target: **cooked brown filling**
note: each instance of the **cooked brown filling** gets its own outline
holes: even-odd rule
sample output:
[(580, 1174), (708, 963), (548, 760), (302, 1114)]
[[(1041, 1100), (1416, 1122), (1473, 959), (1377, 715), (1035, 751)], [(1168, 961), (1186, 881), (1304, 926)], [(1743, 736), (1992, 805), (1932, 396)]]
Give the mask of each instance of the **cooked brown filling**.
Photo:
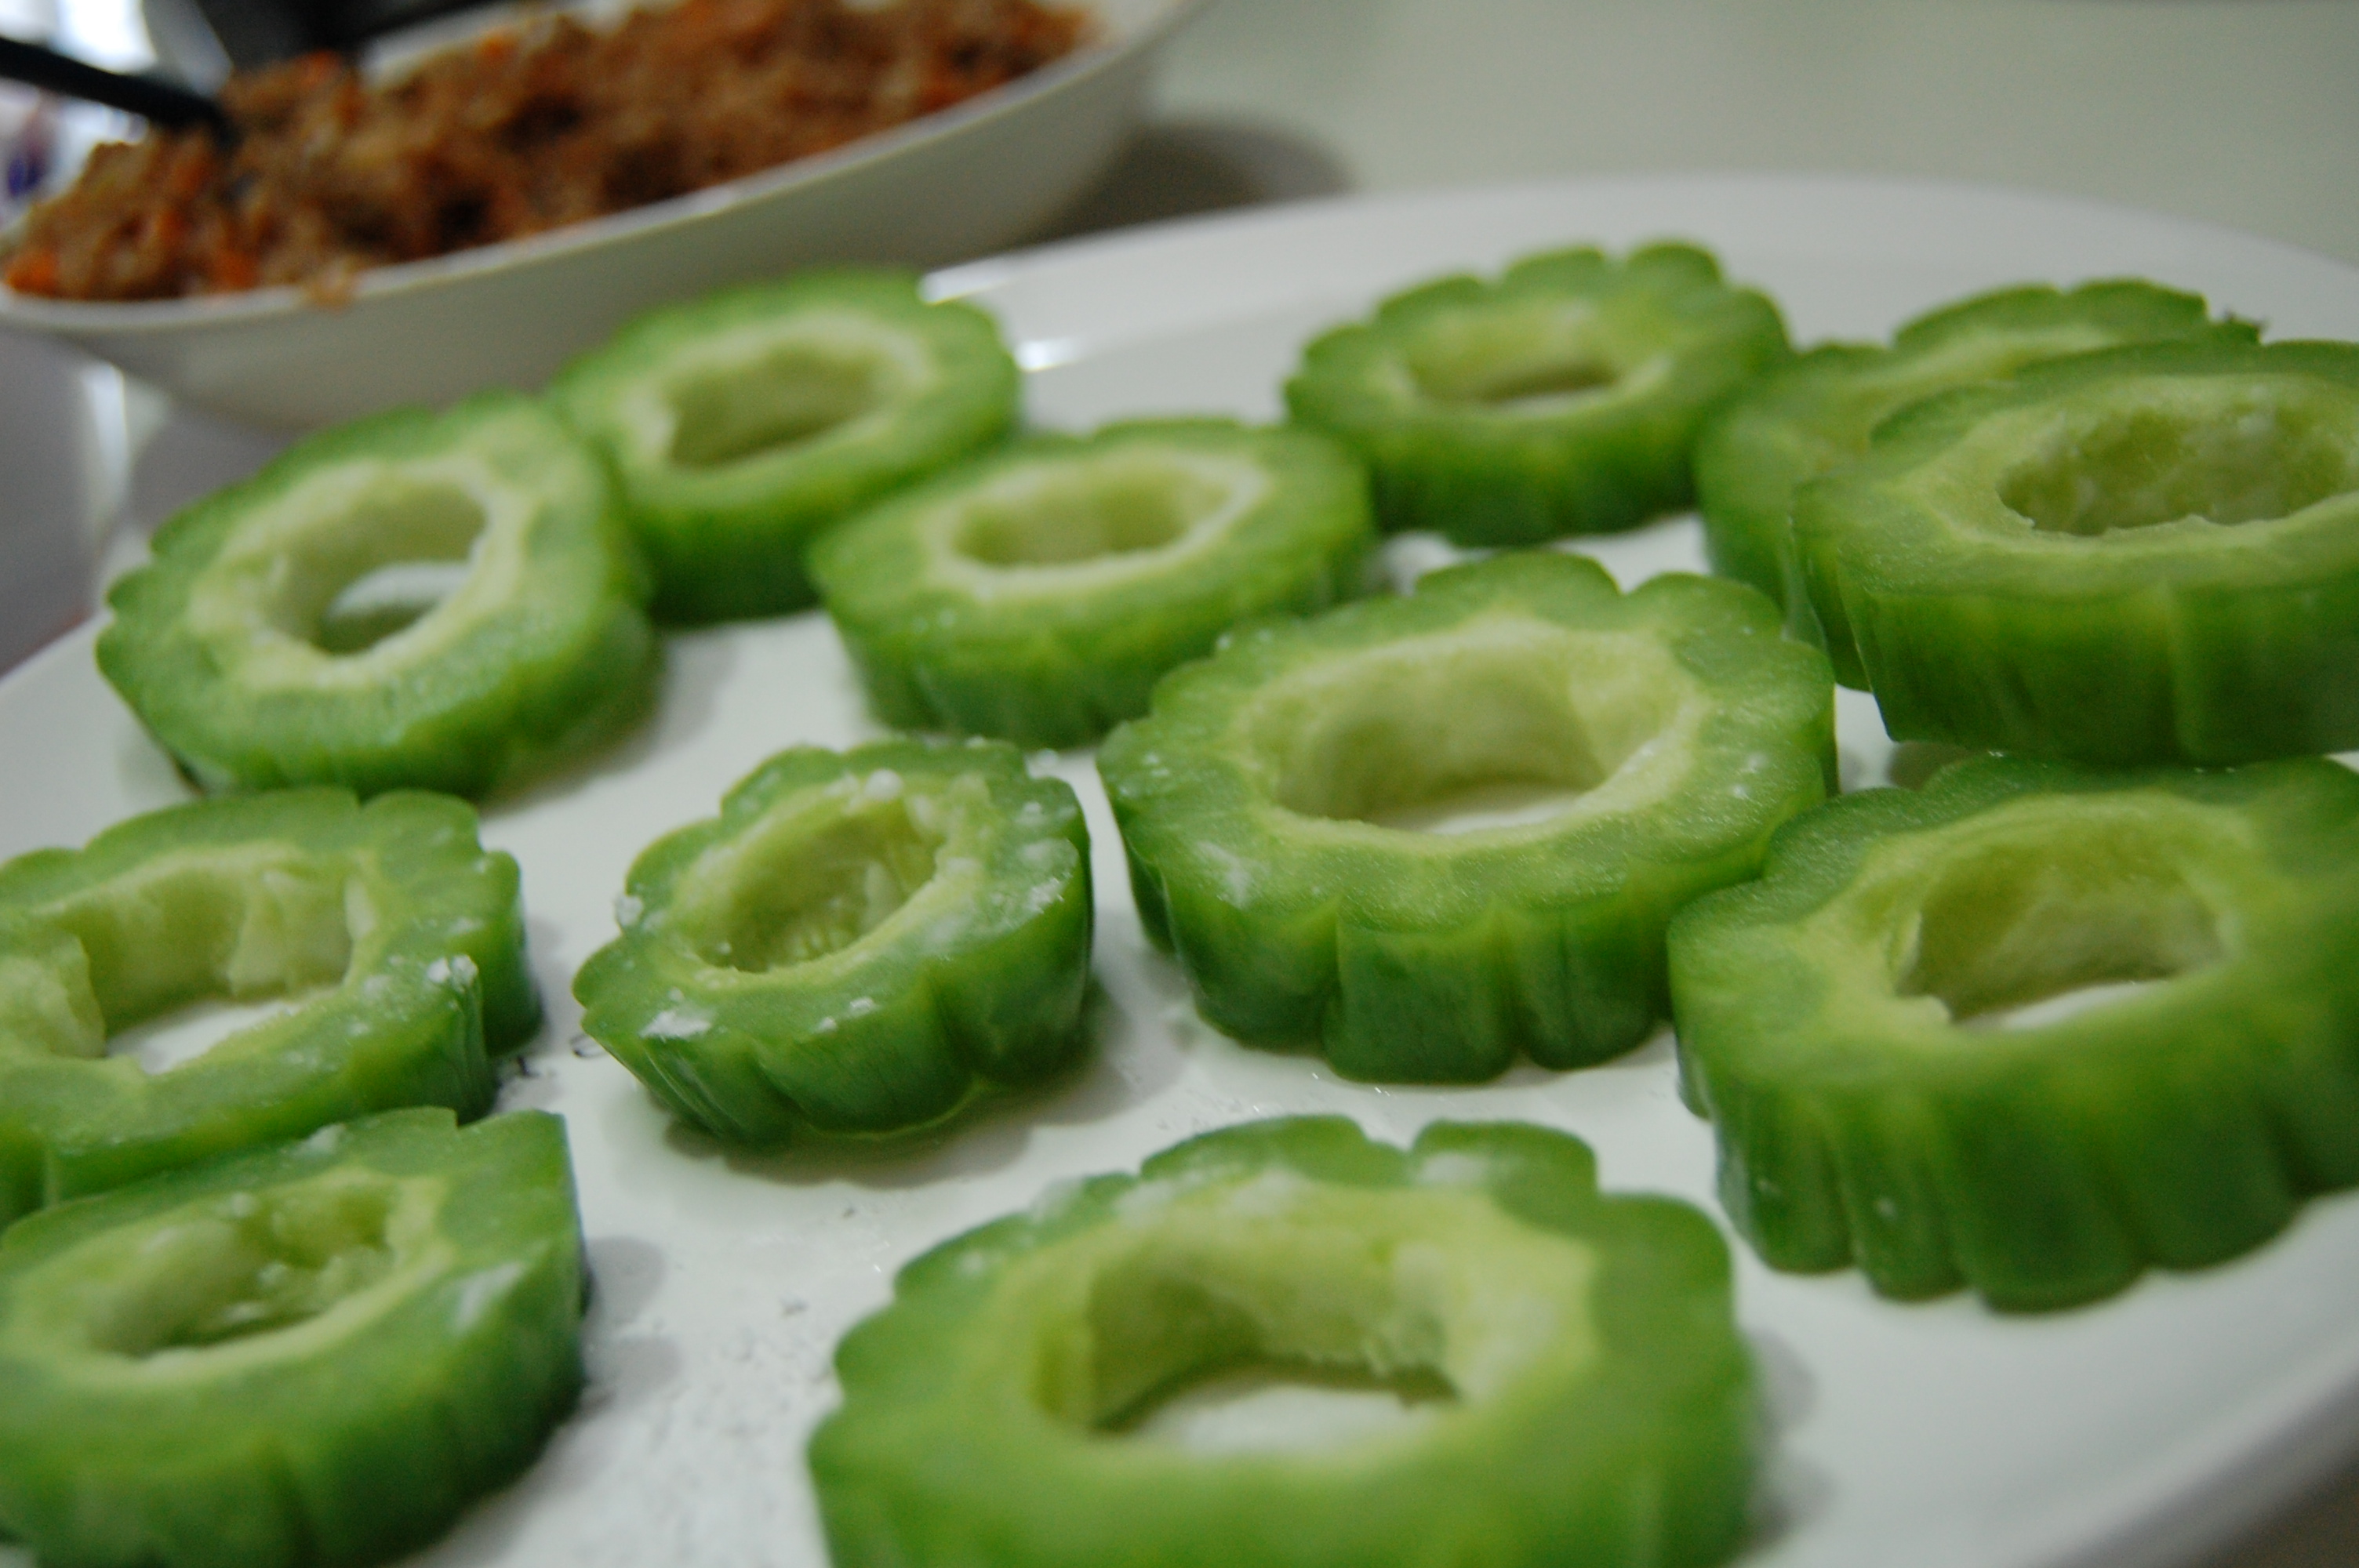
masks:
[(365, 85), (340, 56), (318, 54), (234, 77), (222, 97), (242, 136), (228, 152), (205, 130), (153, 131), (139, 143), (102, 146), (71, 189), (35, 211), (5, 268), (6, 286), (19, 292), (95, 301), (164, 298), (296, 282), (330, 299), (347, 292), (360, 270), (516, 238), (694, 190), (843, 145), (1008, 82), (1070, 51), (1088, 29), (1085, 15), (1020, 0), (896, 0), (880, 7), (828, 0), (684, 0), (596, 32), (561, 16), (494, 33), (382, 85)]

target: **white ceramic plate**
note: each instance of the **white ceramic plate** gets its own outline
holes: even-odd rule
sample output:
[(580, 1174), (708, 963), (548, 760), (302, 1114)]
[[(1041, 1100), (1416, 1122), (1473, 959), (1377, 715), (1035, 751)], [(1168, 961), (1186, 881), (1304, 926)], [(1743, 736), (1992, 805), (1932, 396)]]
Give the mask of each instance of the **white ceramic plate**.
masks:
[(984, 253), (1031, 233), (1108, 168), (1137, 118), (1153, 50), (1201, 0), (1086, 0), (1101, 22), (1099, 41), (1032, 76), (890, 132), (738, 180), (549, 233), (364, 273), (350, 303), (322, 307), (287, 287), (185, 300), (112, 304), (57, 301), (0, 290), (0, 326), (47, 332), (75, 343), (199, 407), (279, 429), (312, 428), (405, 402), (443, 403), (487, 384), (535, 388), (560, 364), (646, 307), (818, 262), (886, 262), (923, 266)]
[[(713, 808), (723, 787), (788, 742), (846, 743), (874, 733), (832, 631), (817, 614), (677, 638), (663, 708), (647, 732), (601, 765), (487, 815), (485, 838), (520, 858), (549, 1026), (502, 1103), (556, 1108), (570, 1124), (597, 1290), (587, 1329), (592, 1389), (526, 1480), (475, 1509), (423, 1563), (815, 1568), (824, 1560), (799, 1457), (808, 1430), (833, 1400), (828, 1356), (841, 1333), (886, 1300), (893, 1269), (929, 1244), (1029, 1201), (1057, 1179), (1123, 1167), (1191, 1132), (1267, 1114), (1340, 1109), (1397, 1141), (1434, 1117), (1530, 1119), (1572, 1130), (1595, 1144), (1608, 1187), (1672, 1192), (1712, 1209), (1710, 1132), (1676, 1101), (1668, 1035), (1614, 1065), (1560, 1076), (1525, 1068), (1478, 1089), (1381, 1089), (1343, 1083), (1312, 1061), (1245, 1052), (1196, 1022), (1176, 968), (1145, 947), (1087, 752), (1042, 760), (1080, 789), (1090, 810), (1101, 903), (1096, 968), (1105, 991), (1094, 1062), (1075, 1079), (904, 1149), (737, 1156), (669, 1125), (627, 1074), (577, 1035), (570, 975), (614, 930), (609, 905), (637, 848)], [(1745, 1561), (1761, 1568), (2146, 1568), (2183, 1560), (2299, 1485), (2359, 1435), (2359, 1195), (2312, 1203), (2287, 1236), (2239, 1262), (2194, 1276), (2153, 1276), (2112, 1303), (2039, 1319), (1999, 1318), (1962, 1297), (1904, 1307), (1875, 1300), (1855, 1276), (1780, 1278), (1739, 1251), (1740, 1314), (1766, 1365), (1777, 1428), (1768, 1490), (1775, 1524)], [(1035, 418), (1070, 427), (1147, 410), (1277, 411), (1277, 386), (1305, 335), (1408, 280), (1563, 242), (1692, 235), (1787, 303), (1798, 338), (1873, 334), (1958, 293), (2008, 282), (2137, 273), (2200, 289), (2284, 334), (2359, 336), (2359, 273), (2282, 248), (2179, 222), (2018, 194), (1839, 179), (1755, 178), (1595, 182), (1281, 210), (1059, 247), (966, 267), (938, 280), (999, 310), (1029, 366)], [(122, 816), (181, 797), (182, 785), (94, 673), (84, 631), (0, 684), (0, 853), (79, 841)], [(1695, 525), (1680, 520), (1599, 548), (1624, 580), (1699, 562)], [(1878, 781), (1890, 753), (1868, 703), (1846, 697), (1840, 718), (1848, 783)]]

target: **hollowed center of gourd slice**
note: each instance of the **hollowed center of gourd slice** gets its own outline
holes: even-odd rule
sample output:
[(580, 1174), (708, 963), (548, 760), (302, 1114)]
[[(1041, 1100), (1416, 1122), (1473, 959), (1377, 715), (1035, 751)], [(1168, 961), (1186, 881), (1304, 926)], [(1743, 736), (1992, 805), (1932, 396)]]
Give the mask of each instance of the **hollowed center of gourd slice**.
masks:
[(906, 795), (890, 799), (857, 798), (847, 807), (837, 796), (799, 797), (701, 858), (682, 879), (673, 903), (678, 927), (707, 965), (758, 974), (810, 962), (849, 947), (892, 917), (934, 878), (944, 835), (938, 825), (923, 824)]
[(1163, 548), (1220, 514), (1230, 503), (1235, 487), (1212, 471), (1143, 450), (1020, 471), (1009, 481), (983, 491), (965, 506), (952, 546), (970, 559), (995, 568), (1058, 567)]
[(338, 654), (361, 652), (408, 628), (441, 603), (464, 580), (468, 556), (462, 550), (447, 558), (404, 561), (379, 568), (346, 586), (322, 613), (311, 643), (328, 654)]
[(2349, 412), (2311, 398), (2247, 391), (2189, 406), (2174, 403), (2110, 409), (2056, 436), (2039, 455), (2009, 470), (1999, 479), (1998, 499), (2042, 533), (2093, 536), (2194, 519), (2227, 526), (2278, 519), (2359, 489), (2359, 435)]
[(2064, 840), (1985, 846), (1944, 866), (1924, 901), (1914, 955), (1900, 979), (1901, 994), (1937, 997), (1957, 1022), (1971, 1029), (2003, 1030), (2038, 1027), (2114, 1001), (2214, 962), (2224, 955), (2216, 914), (2178, 871), (2155, 854), (2153, 846), (2093, 819), (2077, 843)]
[(1462, 834), (1545, 823), (1582, 807), (1629, 804), (1599, 797), (1606, 784), (1630, 773), (1633, 795), (1647, 793), (1632, 765), (1645, 760), (1674, 761), (1693, 721), (1693, 685), (1658, 644), (1638, 634), (1570, 631), (1539, 622), (1508, 621), (1360, 651), (1308, 668), (1266, 688), (1256, 701), (1248, 732), (1277, 804), (1301, 815), (1433, 834)]
[(61, 1056), (125, 1055), (155, 1073), (189, 1062), (229, 1036), (284, 1009), (288, 999), (343, 982), (357, 942), (375, 926), (375, 914), (362, 885), (341, 863), (269, 847), (168, 856), (49, 911), (56, 946), (34, 957), (42, 967), (39, 993), (50, 999), (13, 1022), (19, 1039)]
[(280, 633), (333, 656), (361, 653), (413, 625), (443, 602), (462, 583), (487, 517), (476, 499), (457, 484), (433, 480), (418, 481), (397, 477), (362, 490), (332, 526), (312, 528), (290, 539), (265, 590), (264, 616)]
[(1104, 1430), (1155, 1444), (1201, 1453), (1244, 1453), (1317, 1449), (1415, 1428), (1458, 1401), (1454, 1392), (1438, 1374), (1424, 1368), (1384, 1376), (1366, 1368), (1249, 1361), (1184, 1379)]
[(901, 367), (872, 346), (816, 337), (777, 341), (756, 354), (699, 367), (665, 388), (672, 431), (668, 460), (690, 470), (717, 468), (811, 441), (880, 409), (895, 396), (906, 379)]
[(352, 690), (370, 687), (442, 651), (469, 628), (509, 610), (521, 591), (532, 524), (549, 499), (472, 452), (450, 451), (411, 460), (355, 460), (311, 470), (274, 498), (255, 502), (190, 585), (185, 624), (238, 684), (258, 689)]
[(1169, 570), (1200, 553), (1217, 549), (1262, 503), (1274, 483), (1266, 469), (1248, 459), (1141, 442), (1018, 464), (972, 488), (928, 516), (923, 524), (938, 575), (960, 591), (987, 601), (1018, 601), (1030, 593), (1068, 597), (1108, 589)]
[(1006, 1295), (1033, 1346), (1028, 1384), (1043, 1409), (1107, 1438), (1224, 1452), (1317, 1449), (1406, 1434), (1532, 1379), (1578, 1376), (1596, 1353), (1589, 1303), (1595, 1259), (1586, 1247), (1508, 1219), (1485, 1198), (1456, 1189), (1337, 1189), (1273, 1170), (1222, 1189), (1191, 1191), (1173, 1203), (1151, 1184), (1132, 1191), (1105, 1226), (1018, 1266)]
[(1615, 387), (1631, 370), (1602, 332), (1595, 313), (1588, 308), (1549, 307), (1479, 311), (1449, 316), (1430, 323), (1406, 346), (1402, 362), (1419, 395), (1436, 404), (1508, 414), (1543, 414)]
[(1424, 1303), (1407, 1303), (1378, 1269), (1353, 1281), (1353, 1297), (1316, 1303), (1321, 1274), (1354, 1271), (1355, 1261), (1329, 1258), (1332, 1238), (1308, 1238), (1301, 1256), (1291, 1260), (1196, 1246), (1142, 1251), (1103, 1272), (1089, 1295), (1086, 1332), (1093, 1351), (1093, 1425), (1105, 1433), (1194, 1449), (1229, 1452), (1316, 1447), (1419, 1426), (1457, 1403), (1460, 1397), (1438, 1365), (1445, 1335)]
[(346, 1177), (230, 1195), (147, 1232), (134, 1260), (89, 1304), (87, 1337), (96, 1350), (140, 1360), (168, 1351), (201, 1349), (300, 1325), (364, 1291), (394, 1271), (398, 1251), (393, 1235), (402, 1194), (390, 1180)]

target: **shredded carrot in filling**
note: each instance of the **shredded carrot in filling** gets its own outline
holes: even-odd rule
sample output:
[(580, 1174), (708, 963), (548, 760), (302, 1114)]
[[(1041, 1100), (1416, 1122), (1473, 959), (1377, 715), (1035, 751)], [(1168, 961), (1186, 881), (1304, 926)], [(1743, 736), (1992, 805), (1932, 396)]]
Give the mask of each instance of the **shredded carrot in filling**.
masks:
[(318, 54), (234, 77), (222, 94), (241, 137), (226, 154), (206, 130), (153, 131), (140, 142), (100, 146), (71, 189), (35, 210), (5, 268), (6, 287), (21, 293), (96, 300), (165, 298), (291, 282), (333, 298), (364, 268), (507, 240), (685, 193), (840, 146), (1008, 82), (1071, 50), (1088, 31), (1085, 15), (1023, 0), (895, 0), (880, 6), (833, 0), (684, 0), (596, 32), (561, 16), (491, 34), (380, 85), (364, 84), (344, 59)]

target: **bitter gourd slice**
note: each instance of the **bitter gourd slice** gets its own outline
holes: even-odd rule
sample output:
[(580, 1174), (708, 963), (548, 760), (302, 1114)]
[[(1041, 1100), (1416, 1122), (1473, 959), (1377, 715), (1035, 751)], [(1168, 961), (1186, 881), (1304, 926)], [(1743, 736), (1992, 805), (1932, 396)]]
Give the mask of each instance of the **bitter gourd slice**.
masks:
[(2100, 772), (2017, 759), (1974, 759), (1940, 773), (1920, 794), (1889, 789), (1844, 797), (1794, 821), (1773, 843), (1764, 881), (1701, 899), (1672, 922), (1671, 978), (1684, 1088), (1715, 1125), (1723, 1204), (1735, 1226), (1773, 1267), (1815, 1271), (1856, 1263), (1880, 1293), (1918, 1298), (1968, 1285), (1997, 1307), (2027, 1311), (2071, 1305), (2120, 1290), (2149, 1264), (2190, 1269), (2240, 1254), (2282, 1227), (2303, 1195), (2359, 1184), (2359, 776), (2316, 758), (2217, 771)]
[(1338, 448), (1313, 434), (1200, 418), (1111, 425), (1086, 438), (1041, 435), (886, 502), (823, 538), (810, 558), (815, 579), (882, 719), (903, 729), (940, 728), (999, 736), (1029, 746), (1071, 746), (1094, 740), (1114, 722), (1145, 712), (1154, 681), (1173, 666), (1208, 653), (1223, 630), (1250, 617), (1315, 612), (1364, 589), (1375, 541), (1362, 470)]
[(1891, 736), (2113, 764), (2223, 764), (2359, 747), (2359, 344), (2288, 341), (2266, 345), (2157, 344), (2030, 366), (2007, 386), (1963, 390), (1913, 407), (1885, 426), (1869, 458), (1799, 492), (1794, 520), (1810, 593), (1823, 621), (1846, 627)]
[(606, 451), (657, 574), (655, 613), (665, 621), (695, 622), (784, 613), (814, 602), (803, 554), (821, 531), (880, 496), (998, 439), (1017, 416), (1021, 377), (990, 316), (963, 302), (925, 303), (911, 275), (849, 270), (815, 272), (649, 311), (563, 370), (550, 392), (568, 417)]
[(985, 1085), (1036, 1081), (1067, 1064), (1079, 1049), (1093, 919), (1086, 828), (1070, 786), (1028, 776), (1019, 752), (1002, 743), (943, 746), (890, 740), (842, 753), (803, 747), (776, 755), (727, 794), (720, 816), (662, 838), (634, 862), (618, 912), (622, 935), (587, 960), (574, 981), (586, 1028), (677, 1114), (733, 1142), (777, 1143), (803, 1126), (841, 1132), (883, 1132), (943, 1118)]
[[(1522, 1053), (1552, 1068), (1591, 1064), (1639, 1044), (1667, 1013), (1661, 933), (1671, 910), (1701, 892), (1752, 875), (1772, 828), (1832, 787), (1832, 683), (1819, 652), (1781, 638), (1768, 601), (1742, 585), (1682, 574), (1654, 579), (1625, 597), (1593, 561), (1526, 552), (1428, 575), (1408, 599), (1364, 600), (1303, 622), (1257, 626), (1158, 686), (1152, 714), (1115, 730), (1098, 761), (1124, 840), (1140, 917), (1152, 940), (1177, 954), (1206, 1019), (1250, 1045), (1320, 1049), (1348, 1076), (1458, 1082), (1495, 1076)], [(1405, 824), (1459, 805), (1493, 807), (1521, 792), (1503, 817), (1457, 832), (1417, 831)]]
[(1822, 346), (1767, 372), (1712, 416), (1698, 438), (1693, 464), (1707, 551), (1715, 571), (1757, 587), (1787, 608), (1791, 633), (1827, 644), (1840, 680), (1864, 686), (1845, 628), (1838, 622), (1831, 637), (1819, 623), (1803, 586), (1791, 528), (1793, 494), (1799, 484), (1865, 456), (1874, 427), (1906, 406), (1945, 390), (2006, 378), (2033, 362), (2141, 341), (2186, 339), (2249, 343), (2258, 335), (2250, 322), (2211, 319), (2202, 298), (2136, 280), (2111, 280), (2062, 291), (2035, 285), (1999, 290), (1945, 306), (1902, 325), (1888, 349), (1844, 343)]
[(328, 1568), (377, 1563), (421, 1544), (445, 1530), (470, 1500), (524, 1470), (581, 1387), (582, 1249), (562, 1122), (537, 1111), (497, 1116), (460, 1130), (446, 1109), (410, 1109), (324, 1130), (299, 1142), (186, 1169), (25, 1219), (0, 1237), (0, 1521), (49, 1563), (89, 1568)]
[[(1695, 1568), (1726, 1560), (1744, 1541), (1756, 1413), (1749, 1360), (1734, 1325), (1726, 1246), (1702, 1214), (1671, 1199), (1599, 1195), (1588, 1148), (1564, 1134), (1514, 1124), (1429, 1126), (1407, 1152), (1371, 1141), (1343, 1119), (1299, 1119), (1235, 1126), (1150, 1158), (1136, 1176), (1097, 1177), (935, 1249), (901, 1271), (893, 1304), (847, 1335), (835, 1358), (845, 1400), (817, 1432), (808, 1454), (835, 1568), (1190, 1568), (1203, 1563), (1272, 1563), (1310, 1568), (1412, 1562), (1515, 1568)], [(1421, 1396), (1397, 1422), (1321, 1447), (1208, 1452), (1125, 1428), (1204, 1379), (1258, 1370)]]
[(1618, 262), (1592, 248), (1525, 257), (1491, 284), (1463, 276), (1438, 280), (1381, 301), (1372, 319), (1331, 330), (1310, 344), (1285, 394), (1293, 420), (1343, 438), (1370, 464), (1378, 522), (1387, 530), (1436, 529), (1463, 546), (1506, 546), (1627, 528), (1687, 504), (1693, 493), (1689, 455), (1698, 426), (1712, 407), (1789, 351), (1780, 313), (1765, 295), (1724, 285), (1715, 259), (1690, 244), (1651, 244)]
[[(312, 789), (210, 799), (144, 815), (108, 829), (80, 851), (41, 850), (0, 866), (0, 1225), (38, 1207), (219, 1153), (286, 1139), (367, 1112), (415, 1104), (442, 1105), (472, 1118), (490, 1108), (495, 1085), (486, 1054), (516, 1047), (538, 1028), (538, 1004), (526, 961), (516, 865), (478, 847), (474, 812), (451, 796), (395, 791), (361, 805), (346, 791)], [(104, 1051), (110, 1033), (206, 997), (254, 1000), (276, 996), (288, 1004), (159, 1074)]]
[(206, 789), (337, 784), (365, 793), (409, 785), (478, 796), (605, 737), (646, 707), (659, 654), (643, 611), (647, 581), (596, 457), (535, 402), (492, 393), (440, 414), (403, 409), (308, 438), (249, 479), (193, 505), (158, 532), (150, 562), (119, 581), (108, 597), (114, 615), (96, 646), (100, 668), (159, 741)]

